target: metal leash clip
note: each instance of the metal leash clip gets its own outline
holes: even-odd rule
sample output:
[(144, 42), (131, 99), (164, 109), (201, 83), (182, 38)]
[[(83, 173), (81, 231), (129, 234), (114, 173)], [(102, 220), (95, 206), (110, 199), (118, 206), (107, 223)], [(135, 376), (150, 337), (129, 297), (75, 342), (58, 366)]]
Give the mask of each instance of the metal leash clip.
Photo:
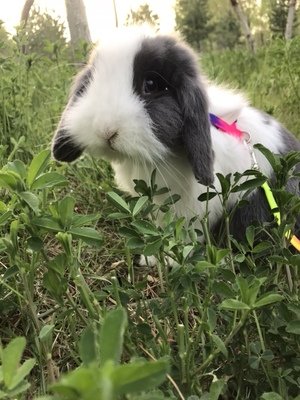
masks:
[(254, 149), (251, 143), (251, 136), (249, 132), (244, 132), (243, 130), (243, 136), (244, 134), (243, 141), (249, 152), (249, 153), (251, 160), (251, 169), (257, 170), (258, 172), (259, 168), (259, 167), (254, 150)]

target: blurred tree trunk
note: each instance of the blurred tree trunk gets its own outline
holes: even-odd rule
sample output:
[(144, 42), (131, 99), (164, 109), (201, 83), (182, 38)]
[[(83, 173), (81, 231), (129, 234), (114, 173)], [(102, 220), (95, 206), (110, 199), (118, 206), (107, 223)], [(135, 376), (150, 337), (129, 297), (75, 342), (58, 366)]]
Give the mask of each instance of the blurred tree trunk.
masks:
[(293, 26), (295, 14), (295, 12), (297, 0), (290, 0), (289, 4), (289, 8), (288, 12), (286, 28), (285, 33), (285, 38), (286, 40), (290, 40), (292, 38)]
[(23, 7), (20, 20), (20, 24), (23, 28), (26, 26), (29, 16), (31, 8), (34, 3), (34, 0), (26, 0), (23, 6)]
[(254, 40), (248, 23), (247, 18), (242, 9), (238, 1), (236, 0), (230, 0), (231, 6), (232, 4), (233, 9), (237, 16), (241, 26), (241, 29), (247, 41), (249, 47), (252, 52), (254, 52)]
[[(34, 3), (34, 0), (26, 0), (23, 6), (20, 21), (20, 25), (21, 29), (25, 31), (26, 26), (28, 21), (31, 9)], [(24, 43), (22, 43), (21, 48), (22, 53), (25, 54), (27, 53), (27, 45)]]
[(82, 40), (87, 42), (91, 42), (91, 38), (87, 19), (86, 12), (83, 0), (65, 0), (65, 4), (67, 13), (67, 19), (71, 37), (71, 42), (74, 47)]
[(117, 11), (116, 2), (117, 1), (113, 0), (114, 13), (115, 17), (115, 24), (118, 29), (118, 16)]

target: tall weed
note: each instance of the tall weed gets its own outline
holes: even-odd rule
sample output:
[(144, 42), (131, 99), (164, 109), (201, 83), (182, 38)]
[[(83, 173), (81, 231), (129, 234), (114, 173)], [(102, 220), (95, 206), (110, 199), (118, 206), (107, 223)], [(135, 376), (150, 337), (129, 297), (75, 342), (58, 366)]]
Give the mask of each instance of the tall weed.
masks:
[(13, 54), (7, 57), (0, 55), (0, 72), (1, 76), (0, 83), (1, 100), (0, 111), (0, 129), (1, 133), (0, 144), (5, 157), (13, 157), (17, 151), (22, 158), (26, 160), (26, 154), (21, 155), (21, 153), (29, 153), (28, 156), (35, 154), (49, 144), (52, 133), (56, 126), (60, 116), (62, 104), (66, 100), (72, 74), (74, 73), (74, 69), (67, 60), (54, 60), (34, 54), (25, 55), (15, 46)]

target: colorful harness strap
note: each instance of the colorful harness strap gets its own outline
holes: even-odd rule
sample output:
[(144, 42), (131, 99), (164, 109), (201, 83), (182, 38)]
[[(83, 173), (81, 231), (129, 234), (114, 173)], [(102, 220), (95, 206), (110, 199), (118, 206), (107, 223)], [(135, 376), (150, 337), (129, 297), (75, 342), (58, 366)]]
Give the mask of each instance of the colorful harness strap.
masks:
[(244, 132), (238, 129), (236, 125), (236, 120), (233, 124), (229, 124), (220, 118), (213, 114), (209, 114), (211, 124), (221, 131), (229, 134), (240, 139), (244, 139)]
[[(223, 132), (231, 135), (244, 141), (248, 148), (250, 153), (251, 158), (253, 162), (252, 167), (257, 169), (259, 168), (257, 163), (253, 149), (250, 143), (250, 137), (249, 133), (244, 132), (237, 128), (236, 122), (229, 124), (220, 118), (213, 114), (209, 114), (211, 124), (218, 129)], [(273, 213), (278, 225), (281, 225), (281, 215), (279, 211), (274, 210), (279, 209), (271, 189), (268, 183), (264, 182), (261, 186), (264, 191), (266, 198), (270, 208)], [(300, 252), (300, 240), (294, 235), (292, 235), (291, 231), (286, 231), (285, 236), (290, 242), (294, 248)]]

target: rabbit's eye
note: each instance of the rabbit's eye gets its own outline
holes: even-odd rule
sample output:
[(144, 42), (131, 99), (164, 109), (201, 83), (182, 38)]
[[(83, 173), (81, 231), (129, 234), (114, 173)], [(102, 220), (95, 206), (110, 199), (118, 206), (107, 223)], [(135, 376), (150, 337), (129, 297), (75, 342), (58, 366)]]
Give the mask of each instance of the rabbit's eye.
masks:
[(157, 90), (158, 86), (156, 81), (152, 79), (145, 79), (144, 84), (144, 89), (145, 93), (149, 93), (154, 92)]
[(159, 76), (154, 75), (150, 75), (145, 77), (143, 84), (143, 92), (145, 95), (156, 94), (160, 94), (163, 92), (168, 91), (169, 88), (165, 80)]

